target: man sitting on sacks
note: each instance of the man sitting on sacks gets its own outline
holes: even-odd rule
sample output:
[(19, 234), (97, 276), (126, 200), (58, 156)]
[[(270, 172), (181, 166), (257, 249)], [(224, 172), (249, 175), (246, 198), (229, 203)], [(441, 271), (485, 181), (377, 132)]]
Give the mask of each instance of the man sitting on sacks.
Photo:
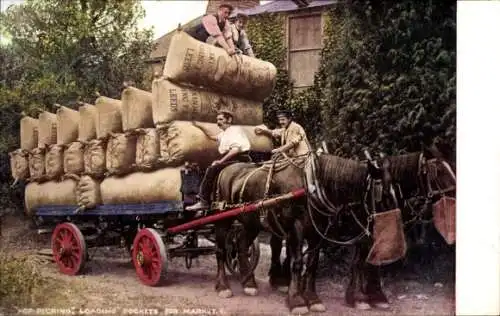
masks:
[(213, 15), (206, 15), (202, 18), (201, 23), (186, 31), (187, 34), (202, 42), (221, 47), (230, 55), (234, 55), (236, 51), (232, 36), (231, 27), (228, 21), (228, 18), (234, 9), (232, 5), (223, 3), (218, 8), (217, 14)]
[[(217, 116), (217, 124), (223, 131), (216, 135), (210, 135), (204, 127), (193, 121), (193, 125), (199, 128), (210, 139), (217, 141), (218, 145), (218, 149), (223, 158), (214, 161), (206, 171), (200, 186), (200, 191), (198, 196), (199, 202), (186, 208), (187, 211), (202, 210), (210, 209), (210, 196), (213, 190), (213, 186), (216, 181), (218, 174), (226, 167), (231, 164), (239, 162), (252, 162), (248, 153), (250, 149), (250, 141), (240, 126), (233, 126), (233, 116), (231, 112), (227, 111), (220, 111)], [(201, 215), (199, 212), (196, 216)]]
[(302, 126), (292, 120), (292, 117), (290, 112), (286, 110), (282, 110), (277, 112), (277, 117), (281, 128), (271, 130), (260, 127), (256, 127), (254, 131), (256, 135), (265, 135), (272, 138), (276, 138), (280, 140), (280, 147), (273, 149), (271, 154), (282, 153), (291, 158), (302, 157), (306, 158), (311, 151), (311, 148), (306, 135), (305, 131)]
[(253, 50), (245, 30), (245, 26), (248, 20), (248, 16), (239, 12), (237, 15), (230, 18), (231, 24), (232, 39), (236, 47), (236, 52), (255, 58)]

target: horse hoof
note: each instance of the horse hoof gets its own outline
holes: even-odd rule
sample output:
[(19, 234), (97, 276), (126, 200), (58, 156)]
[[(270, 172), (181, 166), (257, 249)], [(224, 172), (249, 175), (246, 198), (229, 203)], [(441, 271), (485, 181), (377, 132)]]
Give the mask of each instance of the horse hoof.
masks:
[(231, 290), (229, 289), (225, 289), (227, 290), (223, 290), (218, 293), (218, 296), (221, 298), (228, 298), (232, 297), (233, 294)]
[(326, 306), (324, 304), (320, 303), (315, 303), (317, 304), (313, 304), (309, 307), (309, 311), (314, 312), (325, 312), (326, 310)]
[(362, 302), (356, 302), (355, 304), (355, 308), (359, 310), (367, 310), (371, 309), (371, 307), (368, 303)]
[(279, 292), (284, 293), (286, 293), (284, 294), (288, 293), (288, 286), (278, 286), (278, 288), (277, 288)]
[(305, 314), (309, 312), (308, 308), (306, 306), (302, 306), (300, 307), (296, 307), (291, 310), (291, 314), (296, 315), (301, 315)]
[(390, 307), (390, 305), (388, 303), (384, 302), (377, 302), (379, 303), (374, 303), (373, 306), (380, 309), (389, 309)]
[(244, 293), (249, 296), (256, 296), (258, 294), (258, 290), (257, 288), (253, 288), (247, 287), (245, 288), (244, 289)]

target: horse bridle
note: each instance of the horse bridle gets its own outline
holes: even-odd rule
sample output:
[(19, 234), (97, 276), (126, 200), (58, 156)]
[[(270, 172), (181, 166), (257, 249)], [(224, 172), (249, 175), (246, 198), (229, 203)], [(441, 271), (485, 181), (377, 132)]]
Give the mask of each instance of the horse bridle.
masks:
[[(439, 158), (435, 158), (427, 159), (422, 152), (419, 157), (417, 177), (419, 185), (418, 189), (419, 191), (416, 197), (412, 197), (406, 198), (399, 187), (399, 192), (400, 198), (411, 210), (414, 215), (412, 219), (404, 223), (406, 225), (415, 221), (423, 223), (428, 221), (423, 220), (424, 213), (429, 209), (428, 207), (434, 200), (436, 196), (442, 197), (447, 193), (455, 190), (456, 185), (451, 185), (442, 189), (436, 176), (431, 171), (437, 171), (437, 169), (431, 170), (430, 166), (441, 164), (444, 167), (448, 174), (456, 183), (456, 177), (450, 165), (445, 161)], [(419, 211), (416, 211), (413, 205), (415, 201), (422, 200), (423, 198), (424, 201)], [(436, 189), (432, 188), (435, 183)]]

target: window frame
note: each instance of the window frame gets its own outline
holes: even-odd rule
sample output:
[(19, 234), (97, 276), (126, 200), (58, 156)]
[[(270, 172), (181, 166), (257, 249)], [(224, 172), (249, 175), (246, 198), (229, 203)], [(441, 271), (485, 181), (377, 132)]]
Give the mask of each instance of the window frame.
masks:
[[(287, 49), (286, 60), (286, 68), (290, 74), (291, 67), (290, 63), (291, 59), (290, 57), (292, 53), (298, 52), (317, 51), (321, 51), (323, 47), (324, 30), (324, 26), (323, 11), (308, 12), (296, 13), (287, 15), (286, 24), (286, 45)], [(311, 47), (295, 48), (290, 48), (291, 20), (296, 19), (306, 18), (308, 17), (316, 17), (320, 19), (320, 28), (321, 32), (320, 37), (320, 43), (316, 46)], [(296, 85), (294, 80), (293, 85), (293, 89), (304, 89), (312, 86), (315, 83), (313, 82), (309, 85)], [(318, 69), (314, 72), (316, 73), (320, 66), (318, 63)], [(292, 80), (295, 78), (291, 78)]]

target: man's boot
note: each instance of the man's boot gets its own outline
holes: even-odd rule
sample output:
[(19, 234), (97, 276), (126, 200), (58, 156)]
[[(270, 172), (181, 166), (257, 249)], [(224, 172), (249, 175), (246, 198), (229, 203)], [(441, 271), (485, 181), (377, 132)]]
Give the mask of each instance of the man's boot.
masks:
[(187, 211), (193, 211), (204, 210), (208, 210), (210, 207), (209, 203), (205, 200), (204, 199), (200, 199), (196, 204), (189, 206), (184, 209)]

